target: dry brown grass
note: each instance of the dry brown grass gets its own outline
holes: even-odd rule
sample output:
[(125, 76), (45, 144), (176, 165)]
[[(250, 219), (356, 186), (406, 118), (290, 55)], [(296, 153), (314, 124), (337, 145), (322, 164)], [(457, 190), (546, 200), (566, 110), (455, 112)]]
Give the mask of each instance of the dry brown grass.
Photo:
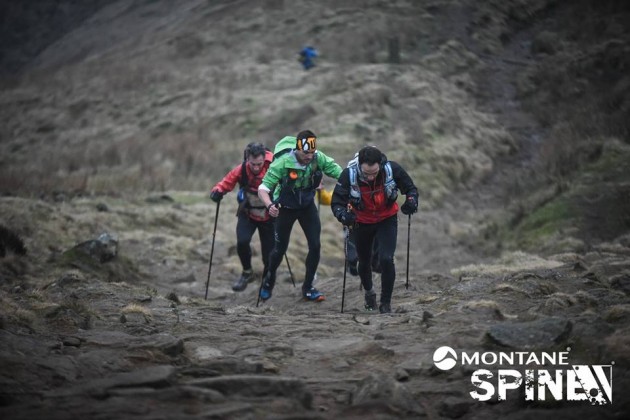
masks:
[(615, 305), (607, 309), (603, 315), (603, 317), (607, 322), (614, 323), (624, 323), (630, 320), (630, 304), (622, 304), (620, 305)]
[(517, 251), (503, 254), (496, 264), (473, 264), (456, 268), (451, 270), (451, 274), (458, 277), (477, 276), (497, 276), (522, 271), (538, 269), (549, 269), (561, 266), (563, 263), (557, 261), (545, 259), (535, 255)]
[(541, 145), (539, 153), (539, 165), (541, 169), (540, 173), (549, 178), (561, 184), (567, 182), (567, 178), (586, 163), (594, 161), (601, 155), (602, 145), (603, 141), (595, 138), (585, 137), (583, 131), (571, 124), (566, 122), (558, 122), (552, 129), (545, 142)]
[(518, 295), (523, 295), (527, 297), (531, 297), (529, 293), (521, 288), (509, 283), (500, 283), (493, 286), (491, 293), (514, 293)]
[(13, 326), (30, 328), (35, 324), (37, 317), (35, 313), (18, 302), (17, 302), (9, 295), (5, 292), (0, 290), (0, 318), (3, 324), (2, 328), (7, 329)]
[(141, 314), (148, 318), (152, 318), (152, 313), (150, 309), (144, 306), (134, 303), (132, 303), (127, 305), (120, 311), (124, 314), (132, 313)]
[(496, 301), (484, 299), (479, 300), (473, 300), (466, 302), (462, 305), (462, 311), (470, 311), (478, 313), (484, 313), (493, 318), (498, 320), (513, 319), (517, 316), (507, 314), (501, 307), (501, 305)]

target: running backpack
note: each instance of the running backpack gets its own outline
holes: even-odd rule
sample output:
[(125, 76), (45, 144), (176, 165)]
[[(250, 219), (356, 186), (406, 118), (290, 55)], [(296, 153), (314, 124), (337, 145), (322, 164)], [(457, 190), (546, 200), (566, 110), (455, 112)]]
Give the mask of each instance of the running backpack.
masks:
[[(242, 212), (244, 212), (254, 219), (259, 220), (265, 220), (265, 216), (266, 209), (256, 193), (249, 192), (249, 178), (247, 174), (247, 148), (243, 155), (243, 160), (241, 166), (241, 175), (238, 181), (239, 183), (239, 189), (237, 193), (237, 203), (238, 201), (237, 215)], [(266, 146), (264, 150), (269, 151), (269, 150)]]
[(296, 142), (296, 137), (290, 136), (285, 136), (275, 145), (274, 150), (274, 160), (279, 157), (289, 152), (295, 148)]
[[(246, 164), (247, 166), (247, 149), (245, 149), (243, 153), (243, 159), (241, 167), (241, 175), (238, 181), (239, 183), (240, 190), (245, 190), (249, 185), (249, 177), (248, 179)], [(270, 151), (270, 149), (266, 147), (265, 146), (265, 151)], [(241, 193), (239, 190), (239, 196)], [(274, 158), (275, 160), (275, 156), (274, 154)]]
[[(360, 166), (358, 160), (358, 153), (355, 153), (353, 159), (349, 161), (347, 167), (349, 169), (349, 173), (351, 204), (360, 209), (361, 199), (361, 195), (360, 188), (358, 184), (358, 179), (360, 176)], [(384, 156), (381, 165), (385, 172), (385, 184), (384, 182), (385, 195), (390, 203), (396, 201), (398, 194), (397, 186), (393, 176), (393, 172), (391, 166), (391, 164)]]

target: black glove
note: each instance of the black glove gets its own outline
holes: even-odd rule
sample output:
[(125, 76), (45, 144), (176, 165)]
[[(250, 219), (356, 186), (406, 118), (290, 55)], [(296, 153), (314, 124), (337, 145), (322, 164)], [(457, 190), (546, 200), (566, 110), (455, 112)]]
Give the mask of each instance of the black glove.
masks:
[(215, 202), (215, 203), (219, 203), (222, 200), (224, 193), (218, 190), (212, 190), (210, 196), (211, 200)]
[(411, 194), (407, 195), (406, 200), (401, 207), (401, 209), (402, 213), (406, 215), (410, 215), (416, 212), (417, 212), (418, 206), (418, 198), (415, 194)]
[(346, 226), (352, 226), (355, 224), (356, 220), (356, 214), (347, 210), (342, 208), (337, 211), (336, 218), (337, 218), (339, 222)]

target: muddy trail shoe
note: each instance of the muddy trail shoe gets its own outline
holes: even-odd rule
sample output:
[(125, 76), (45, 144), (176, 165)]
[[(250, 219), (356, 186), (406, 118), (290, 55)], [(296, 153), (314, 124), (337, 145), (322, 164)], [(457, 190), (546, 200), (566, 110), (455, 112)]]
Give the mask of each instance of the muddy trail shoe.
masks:
[(260, 297), (263, 302), (271, 298), (272, 294), (272, 290), (271, 286), (267, 283), (264, 283), (261, 288), (259, 294)]
[(376, 292), (372, 290), (372, 291), (369, 292), (365, 292), (365, 306), (364, 304), (365, 309), (369, 311), (373, 311), (377, 310), (377, 305)]
[(392, 306), (388, 303), (384, 303), (379, 306), (379, 312), (382, 314), (390, 313), (392, 312), (391, 307)]
[(262, 284), (261, 288), (259, 292), (259, 297), (264, 301), (268, 300), (272, 295), (273, 284), (271, 280), (270, 275), (269, 273), (266, 273), (264, 278)]
[(243, 271), (239, 279), (236, 280), (232, 286), (232, 290), (236, 292), (244, 291), (250, 281), (251, 282), (254, 278), (252, 270), (246, 270), (244, 271)]
[(303, 297), (305, 301), (319, 302), (323, 301), (326, 299), (324, 295), (316, 289), (313, 287), (309, 288), (311, 289), (303, 289)]

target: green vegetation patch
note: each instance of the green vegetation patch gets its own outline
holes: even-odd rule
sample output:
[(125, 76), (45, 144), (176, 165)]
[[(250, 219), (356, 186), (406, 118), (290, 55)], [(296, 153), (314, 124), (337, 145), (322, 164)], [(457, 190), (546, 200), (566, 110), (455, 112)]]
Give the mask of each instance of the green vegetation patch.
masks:
[(630, 178), (630, 146), (617, 141), (611, 141), (604, 144), (601, 156), (594, 162), (586, 166), (583, 171), (581, 178), (587, 183), (591, 183), (603, 181), (606, 182), (627, 183)]
[(525, 216), (521, 222), (513, 231), (508, 234), (508, 242), (514, 242), (524, 249), (531, 250), (535, 250), (540, 249), (542, 244), (546, 243), (552, 236), (561, 235), (570, 228), (578, 226), (580, 217), (578, 213), (567, 197), (562, 196), (556, 198), (540, 207), (536, 209), (530, 214)]
[(525, 215), (510, 232), (506, 226), (503, 230), (506, 243), (515, 245), (525, 250), (536, 251), (544, 250), (555, 251), (570, 250), (565, 248), (579, 248), (579, 242), (584, 241), (588, 243), (612, 239), (630, 228), (630, 205), (627, 199), (630, 189), (630, 147), (618, 141), (611, 140), (603, 143), (601, 155), (595, 161), (578, 169), (572, 176), (567, 189), (562, 193)]

